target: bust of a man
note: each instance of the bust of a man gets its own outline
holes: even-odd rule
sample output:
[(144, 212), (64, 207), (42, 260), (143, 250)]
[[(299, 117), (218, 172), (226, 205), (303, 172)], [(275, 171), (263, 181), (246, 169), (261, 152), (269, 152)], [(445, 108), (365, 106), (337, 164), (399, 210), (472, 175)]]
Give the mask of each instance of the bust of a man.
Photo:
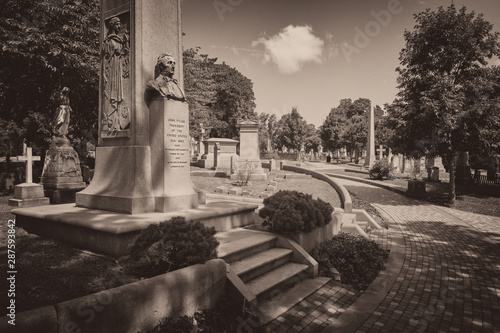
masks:
[(183, 91), (179, 86), (177, 81), (173, 77), (175, 70), (175, 65), (176, 63), (174, 59), (171, 55), (167, 53), (163, 53), (158, 57), (157, 62), (155, 73), (158, 73), (155, 79), (148, 82), (146, 88), (147, 100), (154, 96), (151, 96), (155, 91), (160, 94), (160, 96), (166, 97), (173, 100), (184, 101), (186, 100), (185, 95)]

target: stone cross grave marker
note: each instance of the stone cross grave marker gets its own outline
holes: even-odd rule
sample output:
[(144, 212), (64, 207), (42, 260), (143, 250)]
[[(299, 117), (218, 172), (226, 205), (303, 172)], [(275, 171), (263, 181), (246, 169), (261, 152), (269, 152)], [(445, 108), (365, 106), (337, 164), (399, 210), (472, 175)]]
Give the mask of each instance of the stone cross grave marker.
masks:
[(34, 161), (38, 161), (42, 160), (40, 156), (33, 156), (32, 153), (32, 148), (27, 146), (24, 142), (23, 145), (23, 156), (18, 156), (12, 159), (12, 161), (17, 162), (25, 162), (26, 164), (26, 179), (25, 183), (29, 184), (33, 183), (32, 168), (32, 167)]

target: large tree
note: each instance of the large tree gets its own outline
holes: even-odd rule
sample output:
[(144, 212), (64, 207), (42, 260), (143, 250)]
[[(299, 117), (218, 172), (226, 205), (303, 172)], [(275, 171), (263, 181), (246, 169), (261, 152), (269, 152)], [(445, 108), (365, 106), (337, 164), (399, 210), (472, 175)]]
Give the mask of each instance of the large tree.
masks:
[[(329, 114), (320, 129), (320, 135), (325, 144), (325, 147), (330, 150), (335, 150), (344, 147), (350, 152), (360, 151), (366, 146), (368, 125), (367, 118), (368, 112), (371, 106), (371, 100), (364, 98), (360, 98), (354, 101), (350, 99), (342, 99), (336, 108), (332, 108)], [(380, 111), (376, 114), (380, 117)], [(381, 109), (377, 106), (377, 110)]]
[(278, 122), (277, 127), (277, 131), (276, 136), (278, 147), (280, 148), (284, 146), (288, 149), (293, 149), (299, 151), (303, 148), (306, 142), (306, 138), (310, 135), (310, 129), (307, 123), (303, 118), (298, 111), (297, 107), (292, 107), (291, 113), (283, 115)]
[(397, 68), (399, 89), (398, 99), (388, 111), (396, 140), (400, 144), (396, 147), (400, 152), (407, 153), (411, 152), (416, 156), (447, 156), (450, 174), (450, 186), (449, 197), (452, 202), (455, 198), (455, 174), (457, 154), (461, 151), (483, 148), (497, 150), (490, 140), (498, 136), (498, 127), (494, 128), (487, 125), (492, 118), (498, 120), (498, 98), (492, 92), (498, 82), (498, 69), (488, 68), (488, 59), (500, 55), (499, 34), (492, 31), (493, 27), (483, 16), (470, 12), (464, 7), (459, 10), (452, 4), (447, 8), (440, 7), (437, 11), (427, 10), (415, 15), (416, 25), (412, 31), (406, 30), (404, 34), (406, 44), (400, 54), (400, 62), (401, 66)]
[(238, 138), (238, 132), (237, 123), (239, 119), (248, 119), (259, 120), (255, 111), (255, 99), (252, 81), (235, 69), (224, 63), (217, 63), (217, 58), (211, 58), (203, 54), (199, 54), (200, 48), (188, 49), (183, 52), (184, 68), (184, 84), (190, 111), (190, 134), (196, 138), (201, 122), (205, 128), (207, 137)]
[(3, 2), (0, 17), (0, 95), (1, 123), (9, 125), (10, 143), (1, 145), (3, 151), (0, 154), (13, 155), (21, 153), (22, 139), (26, 140), (29, 146), (33, 146), (35, 154), (44, 154), (50, 139), (49, 123), (57, 106), (52, 103), (50, 98), (54, 90), (66, 85), (72, 92), (70, 97), (73, 110), (70, 135), (76, 145), (82, 141), (94, 141), (96, 134), (98, 96), (99, 36), (98, 38), (100, 4), (100, 0), (81, 0), (77, 1), (59, 0), (7, 0)]

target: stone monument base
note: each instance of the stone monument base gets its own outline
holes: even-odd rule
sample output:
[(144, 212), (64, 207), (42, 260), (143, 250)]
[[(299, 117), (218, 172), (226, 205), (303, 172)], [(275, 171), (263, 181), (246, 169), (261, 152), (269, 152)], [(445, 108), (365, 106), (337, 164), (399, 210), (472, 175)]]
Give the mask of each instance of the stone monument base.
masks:
[(49, 198), (44, 197), (44, 188), (42, 185), (33, 183), (23, 183), (14, 186), (14, 198), (9, 199), (9, 205), (17, 207), (32, 207), (45, 205), (49, 205)]
[(80, 207), (119, 212), (130, 214), (154, 212), (154, 198), (151, 187), (151, 154), (149, 146), (125, 146), (123, 147), (97, 147), (96, 152), (96, 162), (95, 173), (92, 181), (86, 189), (76, 194), (76, 205)]
[(236, 155), (236, 160), (233, 159), (231, 170), (231, 174), (230, 179), (234, 181), (238, 181), (242, 182), (249, 181), (266, 181), (268, 176), (264, 171), (262, 167), (262, 163), (260, 160), (256, 161), (246, 160), (238, 160)]
[(53, 136), (50, 148), (46, 153), (41, 181), (44, 187), (44, 192), (45, 196), (49, 197), (51, 204), (71, 203), (75, 202), (75, 193), (84, 189), (86, 184), (83, 180), (78, 154), (73, 148), (67, 138)]
[(11, 212), (16, 215), (16, 225), (22, 227), (28, 232), (67, 243), (78, 248), (86, 249), (95, 252), (117, 257), (129, 254), (129, 248), (141, 231), (151, 224), (169, 220), (176, 216), (182, 216), (189, 220), (197, 220), (209, 227), (214, 227), (218, 232), (255, 223), (258, 218), (254, 211), (259, 205), (240, 202), (218, 201), (193, 209), (189, 209), (166, 213), (146, 213), (132, 215), (79, 207), (72, 204), (55, 205), (33, 208), (23, 208), (15, 209)]
[(49, 184), (45, 184), (45, 196), (49, 198), (51, 204), (75, 203), (76, 199), (76, 193), (86, 188), (87, 184), (84, 182), (77, 182), (75, 183), (71, 183)]

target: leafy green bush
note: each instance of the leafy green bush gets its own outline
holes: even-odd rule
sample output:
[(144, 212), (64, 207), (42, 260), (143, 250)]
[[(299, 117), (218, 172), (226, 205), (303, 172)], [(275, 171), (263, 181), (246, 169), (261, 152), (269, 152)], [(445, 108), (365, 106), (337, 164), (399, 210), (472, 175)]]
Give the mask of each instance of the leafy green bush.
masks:
[(264, 223), (271, 231), (281, 233), (307, 232), (319, 227), (329, 224), (332, 218), (333, 208), (330, 204), (320, 199), (313, 199), (311, 195), (306, 194), (295, 191), (280, 191), (270, 197), (263, 200), (264, 206), (259, 212), (259, 216), (264, 219)]
[(384, 159), (377, 160), (369, 171), (369, 174), (370, 178), (380, 180), (393, 178), (393, 173), (395, 169), (395, 167), (389, 162), (387, 158), (382, 158)]
[(366, 289), (373, 280), (384, 267), (384, 264), (389, 254), (373, 241), (369, 241), (358, 235), (340, 233), (331, 240), (322, 243), (313, 250), (312, 256), (318, 262), (320, 274), (324, 276), (333, 277), (333, 273), (329, 269), (336, 268), (339, 272), (341, 276), (341, 282), (345, 284), (351, 284), (360, 289)]
[(168, 221), (150, 225), (141, 232), (131, 249), (131, 260), (130, 269), (132, 274), (142, 277), (149, 277), (204, 262), (217, 257), (217, 248), (219, 243), (214, 236), (216, 232), (215, 228), (211, 227), (205, 227), (200, 221), (194, 221), (186, 222), (185, 217), (175, 217)]

